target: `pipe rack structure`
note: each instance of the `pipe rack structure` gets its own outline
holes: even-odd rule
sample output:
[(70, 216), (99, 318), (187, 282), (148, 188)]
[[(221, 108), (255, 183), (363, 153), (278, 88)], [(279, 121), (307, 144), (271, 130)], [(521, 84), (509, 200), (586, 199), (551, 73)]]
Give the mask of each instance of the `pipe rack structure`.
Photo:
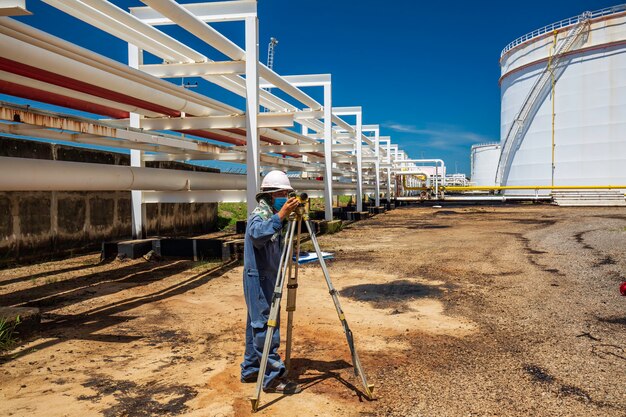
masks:
[[(146, 5), (125, 10), (106, 0), (42, 0), (47, 4), (128, 43), (128, 62), (124, 64), (27, 25), (28, 18), (17, 20), (11, 17), (28, 13), (22, 1), (2, 7), (0, 21), (0, 93), (94, 114), (93, 118), (78, 117), (64, 112), (52, 112), (0, 101), (0, 132), (31, 138), (41, 138), (130, 150), (132, 166), (126, 168), (4, 158), (0, 165), (0, 190), (78, 190), (111, 189), (132, 191), (133, 234), (137, 238), (145, 234), (145, 204), (159, 202), (198, 202), (247, 201), (249, 212), (255, 207), (254, 197), (259, 187), (262, 173), (273, 168), (300, 174), (302, 180), (294, 182), (300, 188), (324, 196), (326, 220), (332, 219), (332, 196), (339, 194), (356, 195), (357, 210), (361, 211), (365, 193), (375, 194), (376, 205), (380, 205), (381, 187), (385, 186), (388, 200), (392, 194), (392, 174), (399, 170), (398, 160), (409, 158), (389, 137), (381, 137), (379, 125), (363, 125), (361, 107), (333, 107), (331, 74), (280, 75), (259, 61), (257, 0), (241, 0), (179, 4), (172, 0), (141, 0)], [(221, 174), (189, 173), (144, 168), (146, 161), (200, 161), (205, 160), (226, 161), (246, 164), (246, 176)], [(214, 84), (246, 100), (242, 109), (167, 81), (173, 78), (191, 79)], [(244, 22), (245, 41), (243, 49), (212, 27), (211, 22)], [(199, 47), (194, 48), (159, 28), (176, 26), (197, 38)], [(323, 87), (323, 102), (319, 103), (303, 90), (314, 87)], [(213, 48), (228, 59), (214, 60), (201, 52)], [(161, 63), (143, 63), (147, 53), (158, 58)], [(344, 117), (355, 118), (354, 124), (347, 122)], [(269, 111), (260, 112), (261, 105)]]

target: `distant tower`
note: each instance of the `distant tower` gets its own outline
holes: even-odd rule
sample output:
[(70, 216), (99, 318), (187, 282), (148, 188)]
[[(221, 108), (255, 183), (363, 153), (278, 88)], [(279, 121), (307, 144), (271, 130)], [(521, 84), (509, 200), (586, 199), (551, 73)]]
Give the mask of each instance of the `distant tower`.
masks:
[(267, 66), (269, 69), (273, 69), (274, 59), (275, 47), (278, 43), (277, 39), (271, 36), (270, 41), (268, 47), (268, 51)]
[[(268, 47), (267, 66), (271, 71), (273, 68), (275, 51), (275, 47), (278, 43), (277, 39), (271, 36), (270, 41)], [(271, 109), (265, 108), (264, 109), (265, 112), (269, 112), (270, 110)], [(266, 91), (270, 92), (272, 88), (266, 88)]]

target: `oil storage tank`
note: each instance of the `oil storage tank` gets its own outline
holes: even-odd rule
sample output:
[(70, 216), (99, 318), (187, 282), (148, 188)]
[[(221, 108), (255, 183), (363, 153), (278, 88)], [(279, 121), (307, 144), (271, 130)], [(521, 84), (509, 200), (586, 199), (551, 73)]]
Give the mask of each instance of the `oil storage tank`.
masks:
[(557, 22), (518, 38), (505, 47), (501, 55), (501, 148), (495, 176), (495, 185), (511, 185), (602, 186), (626, 184), (626, 3), (617, 6), (583, 14)]
[(472, 146), (470, 154), (471, 168), (471, 176), (470, 180), (472, 185), (479, 186), (494, 186), (497, 167), (500, 155), (500, 143), (489, 143), (487, 144), (477, 144)]

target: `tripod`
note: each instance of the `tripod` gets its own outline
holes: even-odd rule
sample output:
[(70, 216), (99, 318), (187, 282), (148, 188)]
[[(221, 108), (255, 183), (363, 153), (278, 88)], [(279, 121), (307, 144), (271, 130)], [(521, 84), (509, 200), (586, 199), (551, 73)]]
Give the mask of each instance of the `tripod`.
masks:
[[(302, 202), (290, 216), (285, 235), (286, 240), (281, 255), (277, 278), (272, 299), (268, 321), (268, 325), (261, 362), (254, 394), (250, 399), (253, 411), (257, 411), (259, 405), (261, 392), (271, 345), (272, 337), (276, 327), (285, 280), (288, 276), (287, 293), (287, 305), (286, 310), (288, 314), (287, 325), (285, 360), (286, 372), (289, 370), (291, 355), (293, 316), (296, 309), (296, 296), (298, 285), (298, 257), (300, 252), (301, 234), (301, 226), (303, 222), (308, 231), (326, 281), (327, 286), (346, 336), (347, 342), (351, 353), (355, 376), (360, 377), (366, 395), (369, 399), (373, 399), (374, 385), (368, 383), (354, 345), (353, 334), (349, 327), (339, 301), (336, 290), (331, 282), (329, 274), (317, 240), (310, 223), (307, 209), (302, 198), (298, 198)], [(294, 236), (295, 234), (296, 258), (295, 264), (292, 259), (294, 246)]]

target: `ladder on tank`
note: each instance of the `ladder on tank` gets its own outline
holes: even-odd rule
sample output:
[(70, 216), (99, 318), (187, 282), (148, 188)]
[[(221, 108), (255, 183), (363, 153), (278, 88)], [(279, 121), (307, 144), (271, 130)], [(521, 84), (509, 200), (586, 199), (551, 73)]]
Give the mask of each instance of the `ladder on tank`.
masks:
[(496, 184), (501, 185), (512, 162), (514, 151), (520, 144), (525, 134), (526, 128), (526, 121), (533, 112), (537, 111), (546, 88), (550, 83), (553, 75), (556, 82), (565, 69), (566, 65), (561, 65), (563, 62), (564, 54), (572, 50), (588, 29), (590, 24), (591, 12), (582, 13), (578, 21), (561, 41), (554, 53), (552, 59), (552, 65), (548, 64), (536, 81), (525, 99), (519, 112), (510, 127), (505, 138), (502, 143), (502, 148), (496, 174)]

